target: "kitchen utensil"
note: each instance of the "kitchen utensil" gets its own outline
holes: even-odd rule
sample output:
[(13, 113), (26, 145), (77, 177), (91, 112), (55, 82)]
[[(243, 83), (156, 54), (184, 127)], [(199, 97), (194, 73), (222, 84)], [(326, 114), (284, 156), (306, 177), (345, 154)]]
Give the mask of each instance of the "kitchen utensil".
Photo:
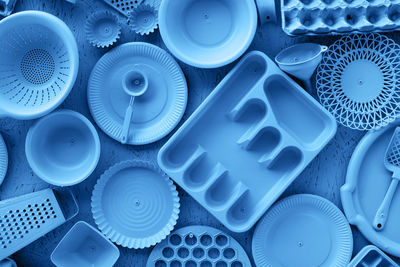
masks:
[(147, 4), (145, 1), (138, 5), (138, 6), (128, 12), (128, 21), (127, 19), (128, 24), (137, 34), (144, 35), (148, 35), (154, 32), (158, 27), (158, 7), (151, 4)]
[(79, 113), (71, 110), (61, 110), (52, 113), (44, 117), (38, 121), (30, 128), (26, 137), (25, 147), (25, 151), (28, 162), (35, 174), (48, 183), (59, 186), (70, 186), (82, 182), (93, 172), (97, 165), (100, 155), (100, 141), (96, 130), (89, 120)]
[(279, 69), (265, 54), (255, 51), (248, 54), (241, 60), (183, 125), (167, 142), (161, 149), (158, 155), (158, 162), (161, 168), (187, 192), (231, 231), (242, 232), (249, 230), (263, 214), (323, 148), (336, 133), (336, 122), (332, 116), (298, 85)]
[(285, 0), (281, 0), (281, 7), (282, 27), (285, 32), (290, 35), (308, 35), (331, 34), (341, 34), (350, 32), (389, 31), (399, 30), (400, 24), (400, 9), (399, 2), (395, 1), (377, 0)]
[(120, 36), (121, 32), (121, 28), (118, 17), (114, 14), (107, 10), (103, 11), (98, 11), (90, 15), (90, 16), (86, 21), (85, 27), (84, 27), (87, 39), (94, 46), (101, 48), (109, 47), (116, 43)]
[(246, 253), (242, 247), (237, 241), (227, 234), (217, 229), (207, 226), (193, 225), (178, 229), (171, 233), (168, 238), (156, 246), (152, 251), (147, 262), (147, 267), (160, 266), (219, 266), (246, 267), (251, 267), (250, 261)]
[(179, 66), (171, 56), (162, 49), (147, 43), (136, 42), (120, 45), (103, 56), (95, 66), (89, 79), (88, 92), (88, 102), (91, 113), (98, 126), (113, 139), (120, 141), (123, 133), (123, 123), (125, 119), (126, 108), (129, 104), (131, 97), (127, 95), (122, 86), (125, 74), (133, 69), (141, 71), (148, 81), (148, 88), (144, 95), (136, 99), (133, 109), (134, 116), (132, 117), (129, 134), (126, 143), (128, 144), (141, 145), (150, 143), (160, 140), (174, 129), (182, 117), (186, 108), (188, 94), (185, 77)]
[(135, 98), (143, 95), (147, 91), (148, 87), (148, 80), (144, 73), (139, 70), (130, 70), (124, 75), (122, 85), (123, 89), (127, 94), (131, 96), (131, 97), (127, 110), (126, 108), (125, 116), (123, 124), (122, 131), (121, 143), (126, 144), (128, 137), (129, 132), (129, 128), (131, 124), (131, 120), (133, 113), (133, 106)]
[(276, 0), (256, 0), (256, 2), (260, 23), (261, 25), (266, 23), (277, 22), (277, 21)]
[(369, 132), (363, 137), (355, 149), (348, 165), (345, 184), (341, 188), (341, 200), (345, 214), (349, 222), (358, 228), (359, 231), (373, 244), (390, 254), (399, 257), (400, 255), (400, 236), (397, 235), (400, 222), (400, 217), (395, 215), (400, 208), (400, 198), (396, 195), (391, 204), (390, 212), (385, 227), (380, 231), (376, 231), (373, 226), (373, 221), (377, 211), (389, 187), (392, 177), (392, 173), (388, 171), (382, 161), (385, 156), (387, 148), (396, 127), (400, 126), (400, 120), (397, 120), (388, 126), (378, 130)]
[(256, 265), (265, 267), (270, 266), (283, 266), (288, 267), (309, 266), (332, 267), (330, 266), (346, 267), (350, 260), (352, 254), (353, 242), (351, 229), (343, 213), (331, 202), (321, 197), (315, 195), (302, 194), (291, 196), (280, 201), (271, 208), (259, 222), (253, 235), (252, 248), (253, 255)]
[(325, 53), (317, 71), (316, 82), (317, 91), (321, 104), (336, 117), (337, 121), (347, 127), (360, 130), (367, 130), (381, 128), (396, 119), (400, 113), (400, 88), (397, 83), (397, 78), (400, 74), (400, 46), (386, 36), (372, 33), (370, 34), (360, 34), (346, 35), (334, 43)]
[(9, 16), (12, 12), (15, 6), (16, 2), (16, 0), (0, 0), (0, 16)]
[(185, 1), (167, 0), (162, 0), (159, 12), (159, 22), (160, 32), (163, 40), (168, 49), (179, 59), (187, 64), (201, 68), (217, 68), (228, 64), (239, 58), (249, 47), (255, 35), (257, 24), (257, 12), (254, 0), (230, 1), (232, 0), (189, 0)]
[(0, 260), (21, 249), (72, 218), (77, 214), (79, 210), (74, 195), (68, 191), (47, 189), (5, 200), (0, 201), (0, 222), (2, 227), (0, 229)]
[(322, 55), (328, 48), (325, 46), (313, 43), (303, 43), (294, 45), (283, 50), (275, 57), (275, 61), (282, 70), (291, 75), (303, 81), (306, 88), (309, 92), (312, 92), (312, 85), (310, 79), (318, 65), (322, 59)]
[(97, 231), (94, 227), (83, 221), (78, 221), (67, 233), (56, 247), (51, 255), (51, 260), (56, 266), (63, 267), (106, 267), (113, 266), (119, 257), (120, 254), (118, 248), (101, 233)]
[(7, 147), (1, 134), (0, 135), (0, 185), (1, 185), (6, 175), (8, 167), (8, 156)]
[(379, 231), (385, 227), (386, 222), (389, 215), (390, 206), (399, 183), (400, 175), (400, 127), (397, 127), (394, 132), (390, 142), (387, 149), (384, 160), (384, 164), (387, 169), (393, 173), (393, 177), (387, 192), (376, 213), (373, 223), (374, 228)]
[(142, 0), (102, 0), (111, 7), (122, 14), (122, 15), (127, 16), (127, 13), (135, 8), (141, 3), (144, 1)]
[(387, 267), (399, 267), (399, 265), (395, 263), (392, 259), (383, 252), (376, 247), (372, 245), (368, 245), (358, 252), (358, 253), (352, 260), (348, 266), (349, 267), (372, 267), (376, 266)]
[(0, 45), (0, 116), (18, 119), (31, 119), (40, 117), (50, 112), (62, 103), (72, 89), (76, 79), (79, 64), (77, 44), (71, 31), (65, 23), (53, 15), (39, 11), (24, 11), (12, 15), (0, 21), (0, 36), (4, 36)]
[(17, 263), (16, 265), (15, 261), (10, 258), (7, 258), (0, 260), (0, 267), (17, 267)]
[(177, 221), (180, 207), (178, 193), (172, 182), (158, 167), (151, 163), (142, 161), (131, 160), (119, 163), (113, 166), (104, 173), (97, 182), (94, 188), (92, 196), (92, 209), (93, 217), (100, 230), (112, 241), (121, 246), (135, 249), (148, 247), (152, 246), (161, 241), (172, 231)]

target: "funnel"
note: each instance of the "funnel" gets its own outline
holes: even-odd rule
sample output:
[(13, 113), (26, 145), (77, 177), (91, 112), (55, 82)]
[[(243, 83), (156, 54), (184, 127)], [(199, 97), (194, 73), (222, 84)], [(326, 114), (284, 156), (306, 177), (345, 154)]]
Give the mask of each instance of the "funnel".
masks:
[(282, 70), (304, 82), (306, 89), (311, 93), (312, 87), (310, 80), (315, 70), (322, 59), (322, 53), (327, 50), (327, 47), (312, 43), (304, 43), (295, 45), (282, 50), (275, 58), (276, 62)]

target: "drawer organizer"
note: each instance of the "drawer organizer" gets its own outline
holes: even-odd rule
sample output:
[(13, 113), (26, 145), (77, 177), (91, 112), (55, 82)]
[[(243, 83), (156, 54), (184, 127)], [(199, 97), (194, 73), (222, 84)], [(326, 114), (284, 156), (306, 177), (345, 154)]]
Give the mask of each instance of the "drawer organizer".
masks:
[(242, 232), (249, 230), (263, 214), (331, 139), (336, 131), (336, 123), (333, 117), (316, 101), (284, 73), (263, 53), (256, 51), (248, 53), (225, 78), (184, 124), (161, 149), (158, 155), (158, 163), (165, 172), (231, 231)]
[(392, 31), (400, 28), (400, 0), (328, 0), (281, 0), (282, 29), (289, 35), (299, 35), (330, 34), (335, 33), (337, 34), (349, 32)]

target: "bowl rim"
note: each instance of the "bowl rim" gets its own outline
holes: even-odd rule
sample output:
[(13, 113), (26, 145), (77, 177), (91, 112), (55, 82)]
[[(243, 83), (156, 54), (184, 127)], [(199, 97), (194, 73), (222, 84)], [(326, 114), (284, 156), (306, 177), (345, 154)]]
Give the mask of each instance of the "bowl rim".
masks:
[(169, 36), (169, 32), (165, 27), (168, 15), (166, 10), (170, 2), (175, 0), (162, 0), (159, 10), (159, 27), (161, 36), (164, 43), (168, 49), (176, 58), (185, 63), (192, 66), (199, 68), (208, 68), (206, 69), (222, 67), (229, 64), (233, 62), (245, 53), (253, 41), (256, 33), (258, 22), (258, 17), (257, 8), (254, 0), (241, 0), (239, 1), (247, 5), (249, 11), (248, 14), (250, 23), (249, 26), (247, 38), (244, 39), (239, 48), (234, 51), (230, 57), (221, 58), (216, 60), (210, 61), (206, 61), (199, 59), (195, 59), (188, 54), (180, 51), (175, 44), (176, 42), (172, 41)]
[[(26, 136), (25, 145), (25, 152), (27, 160), (29, 165), (32, 169), (35, 174), (44, 181), (50, 184), (58, 186), (71, 186), (79, 183), (83, 181), (90, 176), (97, 166), (100, 158), (101, 146), (99, 137), (97, 132), (93, 124), (83, 115), (75, 111), (67, 109), (62, 109), (51, 113), (48, 115), (36, 121), (30, 128)], [(41, 130), (43, 126), (48, 127), (50, 125), (43, 125), (46, 121), (50, 119), (60, 115), (65, 115), (70, 116), (79, 120), (85, 124), (90, 132), (91, 137), (94, 142), (94, 155), (88, 167), (82, 172), (80, 176), (76, 176), (73, 178), (61, 182), (55, 178), (51, 177), (37, 165), (32, 153), (33, 149), (34, 135), (36, 132)]]
[(29, 112), (22, 110), (22, 112), (16, 108), (4, 107), (4, 106), (0, 108), (0, 117), (9, 117), (17, 119), (33, 119), (41, 117), (49, 113), (58, 107), (65, 99), (69, 94), (76, 80), (79, 67), (79, 53), (76, 40), (71, 30), (64, 21), (56, 16), (46, 12), (33, 10), (24, 11), (18, 12), (7, 17), (0, 21), (0, 33), (6, 31), (10, 24), (31, 24), (33, 20), (35, 24), (39, 24), (47, 28), (55, 34), (62, 42), (65, 45), (66, 49), (71, 56), (71, 64), (70, 77), (63, 91), (60, 95), (59, 98), (49, 105), (47, 105), (42, 108), (36, 110), (29, 110)]

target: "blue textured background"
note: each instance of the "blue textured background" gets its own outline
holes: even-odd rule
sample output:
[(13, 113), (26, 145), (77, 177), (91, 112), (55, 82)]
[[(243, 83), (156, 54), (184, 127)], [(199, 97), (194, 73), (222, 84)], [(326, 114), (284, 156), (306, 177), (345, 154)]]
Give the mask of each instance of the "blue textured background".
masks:
[[(137, 158), (155, 161), (158, 150), (164, 144), (168, 137), (156, 143), (144, 146), (124, 146), (107, 136), (96, 126), (102, 143), (100, 160), (97, 168), (91, 176), (82, 183), (71, 188), (79, 200), (80, 212), (77, 217), (13, 255), (18, 266), (52, 266), (50, 259), (50, 254), (64, 235), (77, 220), (84, 220), (95, 226), (90, 209), (90, 198), (93, 187), (100, 175), (112, 165), (123, 160)], [(15, 11), (30, 10), (42, 10), (57, 16), (66, 22), (73, 32), (78, 43), (80, 58), (80, 68), (76, 83), (69, 96), (60, 108), (67, 108), (75, 110), (85, 115), (94, 123), (88, 110), (86, 92), (88, 78), (95, 62), (110, 49), (98, 49), (91, 46), (86, 40), (83, 28), (86, 20), (91, 13), (103, 9), (113, 10), (99, 0), (77, 0), (77, 4), (73, 5), (63, 0), (18, 0)], [(339, 126), (337, 135), (287, 190), (282, 197), (299, 193), (306, 193), (317, 194), (330, 200), (341, 208), (339, 188), (344, 183), (347, 165), (353, 151), (356, 145), (364, 133)], [(50, 186), (38, 178), (29, 167), (25, 156), (24, 147), (26, 134), (33, 121), (17, 121), (10, 119), (1, 119), (0, 128), (8, 147), (9, 153), (9, 169), (6, 178), (0, 188), (0, 198), (5, 199), (49, 187)], [(220, 69), (204, 70), (191, 67), (179, 62), (186, 76), (189, 88), (189, 95), (188, 106), (183, 120), (187, 119), (191, 114), (231, 69), (233, 64)], [(236, 238), (251, 257), (251, 239), (254, 229), (242, 234), (231, 233), (199, 205), (186, 193), (179, 189), (181, 200), (181, 212), (176, 228), (194, 224), (202, 224), (212, 226), (226, 231)], [(250, 49), (262, 51), (272, 58), (283, 48), (298, 42), (311, 41), (329, 45), (336, 39), (335, 37), (313, 38), (299, 37), (295, 38), (287, 36), (277, 25), (269, 24), (259, 28)], [(151, 249), (133, 250), (119, 247), (121, 254), (116, 266), (144, 266)], [(165, 49), (158, 31), (152, 35), (143, 37), (137, 35), (126, 26), (124, 17), (120, 16), (122, 24), (122, 37), (117, 44), (134, 41), (143, 41), (153, 43)], [(353, 253), (357, 253), (367, 242), (356, 229), (352, 228), (355, 241)], [(398, 41), (400, 36), (392, 33), (391, 37)]]

